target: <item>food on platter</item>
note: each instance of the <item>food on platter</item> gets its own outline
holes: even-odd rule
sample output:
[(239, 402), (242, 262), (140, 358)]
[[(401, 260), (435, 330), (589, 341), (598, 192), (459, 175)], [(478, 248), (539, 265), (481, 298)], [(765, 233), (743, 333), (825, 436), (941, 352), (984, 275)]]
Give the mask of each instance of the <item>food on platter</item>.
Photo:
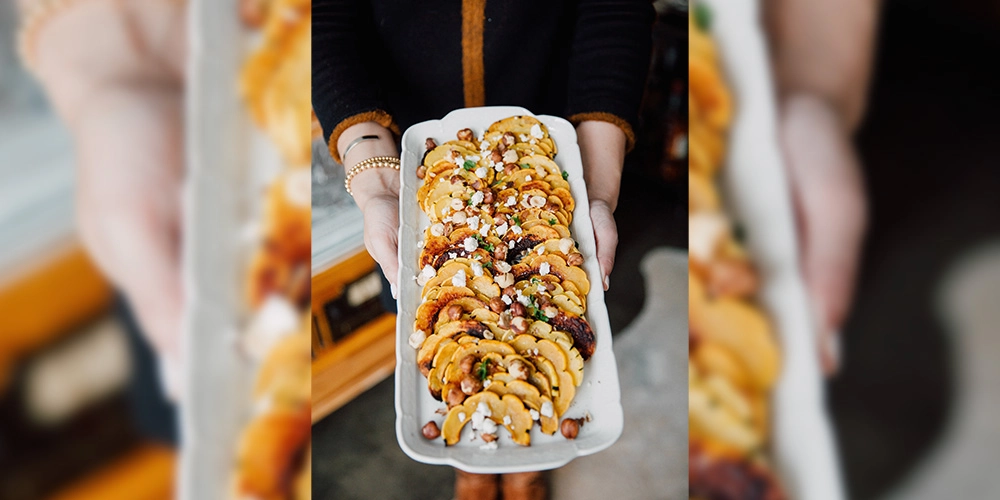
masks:
[(689, 109), (690, 149), (689, 186), (689, 330), (690, 336), (689, 373), (689, 488), (691, 498), (756, 498), (778, 500), (786, 497), (770, 462), (769, 439), (769, 398), (781, 370), (781, 357), (771, 322), (755, 301), (758, 277), (750, 256), (744, 249), (725, 210), (725, 203), (716, 188), (716, 177), (722, 166), (728, 127), (734, 112), (733, 101), (721, 72), (714, 43), (706, 29), (693, 21), (689, 23), (690, 43), (689, 73), (690, 83)]
[[(595, 352), (595, 335), (585, 317), (591, 283), (582, 267), (584, 260), (570, 230), (575, 204), (566, 175), (554, 160), (558, 150), (545, 125), (533, 116), (521, 115), (501, 119), (476, 135), (470, 128), (459, 130), (452, 141), (429, 137), (417, 176), (422, 182), (416, 193), (417, 203), (429, 220), (420, 245), (417, 280), (421, 298), (409, 340), (431, 396), (443, 403), (444, 420), (427, 422), (421, 432), (428, 439), (442, 439), (447, 447), (459, 443), (467, 423), (474, 429), (470, 439), (481, 439), (485, 448), (496, 448), (498, 430), (504, 427), (514, 443), (529, 447), (534, 426), (546, 435), (556, 435), (583, 379), (586, 362)], [(563, 433), (568, 439), (576, 438), (581, 420), (574, 418)]]
[(241, 15), (248, 26), (261, 28), (259, 43), (244, 65), (240, 78), (241, 92), (250, 115), (281, 154), (282, 169), (268, 179), (260, 212), (254, 225), (257, 237), (246, 271), (246, 298), (251, 317), (239, 343), (256, 368), (251, 418), (242, 431), (237, 451), (232, 490), (233, 498), (291, 499), (300, 500), (311, 498), (309, 450), (311, 431), (311, 325), (309, 314), (311, 268), (311, 141), (314, 130), (309, 96), (311, 7), (310, 0), (248, 0), (241, 2)]

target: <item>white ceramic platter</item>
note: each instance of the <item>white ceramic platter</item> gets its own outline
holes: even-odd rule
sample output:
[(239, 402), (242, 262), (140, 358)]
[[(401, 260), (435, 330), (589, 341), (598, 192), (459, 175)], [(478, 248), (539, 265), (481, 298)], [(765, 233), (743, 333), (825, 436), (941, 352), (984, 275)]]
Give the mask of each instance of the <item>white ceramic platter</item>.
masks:
[(430, 137), (441, 143), (454, 138), (457, 130), (470, 127), (478, 136), (493, 122), (513, 115), (532, 115), (528, 110), (518, 107), (482, 107), (456, 110), (441, 119), (423, 122), (409, 128), (402, 137), (399, 249), (399, 297), (397, 323), (397, 354), (395, 396), (397, 439), (403, 450), (416, 461), (433, 464), (447, 464), (472, 473), (504, 473), (550, 469), (564, 465), (577, 457), (596, 453), (612, 445), (623, 431), (623, 418), (617, 369), (613, 351), (611, 331), (606, 308), (580, 154), (573, 126), (566, 119), (550, 116), (537, 116), (547, 127), (558, 149), (555, 162), (566, 172), (576, 204), (570, 229), (586, 259), (583, 266), (592, 284), (587, 300), (588, 307), (586, 316), (596, 336), (596, 352), (585, 364), (584, 379), (569, 410), (563, 417), (574, 418), (590, 413), (593, 419), (584, 426), (575, 440), (567, 440), (558, 432), (553, 436), (543, 435), (536, 424), (531, 433), (531, 445), (526, 447), (514, 444), (505, 430), (501, 430), (497, 450), (482, 450), (482, 440), (469, 440), (474, 436), (470, 426), (466, 426), (458, 444), (446, 448), (441, 438), (430, 442), (422, 436), (421, 429), (430, 419), (442, 425), (443, 416), (434, 412), (446, 405), (432, 398), (427, 388), (427, 381), (416, 365), (416, 351), (408, 344), (420, 298), (421, 288), (415, 281), (421, 241), (429, 221), (417, 204), (416, 192), (422, 182), (414, 174), (425, 152), (425, 140)]

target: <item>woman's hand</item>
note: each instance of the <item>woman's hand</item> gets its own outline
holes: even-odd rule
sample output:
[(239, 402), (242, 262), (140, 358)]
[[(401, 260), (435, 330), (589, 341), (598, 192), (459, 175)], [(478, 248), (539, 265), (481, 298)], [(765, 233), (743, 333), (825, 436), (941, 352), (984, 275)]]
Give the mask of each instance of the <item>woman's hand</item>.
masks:
[(184, 6), (175, 2), (106, 1), (76, 3), (57, 13), (37, 31), (31, 51), (34, 68), (53, 105), (71, 131), (77, 150), (76, 214), (78, 235), (97, 265), (125, 296), (159, 359), (163, 384), (170, 398), (179, 398), (180, 322), (183, 301), (180, 273), (180, 209), (183, 169), (183, 75), (186, 33)]
[(785, 101), (781, 122), (781, 137), (788, 166), (798, 221), (803, 272), (817, 317), (818, 341), (823, 371), (830, 376), (840, 367), (838, 331), (844, 321), (850, 305), (867, 218), (866, 203), (859, 163), (848, 133), (834, 110), (820, 99), (800, 95)]
[(597, 247), (597, 255), (601, 268), (604, 290), (609, 288), (609, 276), (613, 270), (618, 239), (617, 227), (613, 215), (618, 199), (622, 171), (625, 153), (626, 139), (624, 132), (617, 125), (600, 121), (583, 121), (577, 128), (578, 137), (590, 205), (590, 211)]
[[(397, 296), (398, 259), (397, 254), (399, 221), (398, 217), (399, 203), (399, 172), (385, 168), (376, 168), (361, 172), (352, 179), (351, 186), (354, 198), (364, 217), (364, 239), (366, 248), (371, 256), (377, 261), (390, 284), (393, 297)], [(347, 171), (363, 160), (377, 156), (398, 156), (398, 151), (390, 131), (375, 122), (366, 122), (349, 127), (343, 132), (338, 141), (338, 147), (343, 159), (344, 166)], [(350, 150), (347, 156), (343, 155), (345, 149), (355, 139), (365, 135), (378, 135), (378, 139), (360, 142)]]

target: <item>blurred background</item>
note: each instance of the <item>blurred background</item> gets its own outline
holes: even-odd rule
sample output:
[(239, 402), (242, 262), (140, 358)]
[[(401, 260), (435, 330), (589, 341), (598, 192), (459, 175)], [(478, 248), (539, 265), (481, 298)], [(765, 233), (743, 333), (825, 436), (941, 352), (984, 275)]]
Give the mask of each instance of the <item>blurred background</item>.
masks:
[(22, 68), (15, 49), (18, 18), (14, 2), (1, 2), (0, 7), (0, 499), (41, 499), (169, 498), (173, 476), (173, 450), (151, 435), (140, 431), (138, 412), (162, 413), (162, 408), (136, 402), (145, 397), (132, 392), (137, 376), (134, 366), (153, 362), (136, 343), (134, 323), (114, 291), (83, 250), (75, 235), (73, 204), (75, 183), (73, 143), (68, 131), (52, 111), (36, 81)]
[(1000, 152), (997, 148), (1000, 76), (989, 62), (1000, 48), (1000, 3), (980, 0), (943, 1), (885, 1), (880, 27), (876, 63), (867, 116), (858, 135), (871, 212), (853, 311), (844, 329), (842, 373), (831, 381), (829, 397), (851, 498), (994, 498), (1000, 482), (994, 472), (999, 459), (996, 386), (1000, 385), (996, 272), (1000, 234)]

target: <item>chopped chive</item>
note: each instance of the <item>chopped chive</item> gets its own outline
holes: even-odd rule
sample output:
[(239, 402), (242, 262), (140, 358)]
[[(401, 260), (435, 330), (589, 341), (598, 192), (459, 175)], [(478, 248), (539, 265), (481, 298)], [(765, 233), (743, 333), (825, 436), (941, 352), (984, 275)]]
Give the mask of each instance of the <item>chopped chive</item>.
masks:
[(472, 160), (466, 160), (463, 164), (463, 168), (467, 171), (471, 171), (476, 167), (476, 163), (471, 161)]
[(701, 31), (706, 32), (710, 30), (712, 22), (712, 13), (708, 6), (698, 2), (695, 6), (694, 16), (696, 24)]

